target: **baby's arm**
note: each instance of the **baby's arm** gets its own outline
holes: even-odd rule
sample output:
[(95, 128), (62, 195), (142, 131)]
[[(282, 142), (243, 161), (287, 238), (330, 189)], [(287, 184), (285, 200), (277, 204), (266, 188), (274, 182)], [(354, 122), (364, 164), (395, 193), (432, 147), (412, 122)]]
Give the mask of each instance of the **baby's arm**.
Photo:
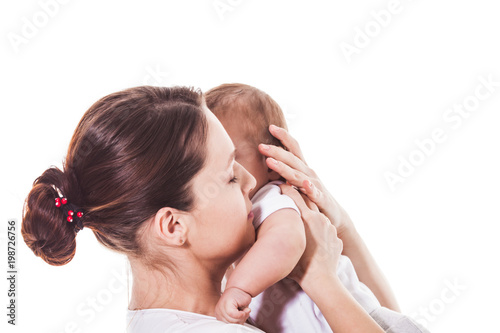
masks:
[[(300, 216), (294, 209), (286, 208), (277, 211), (268, 216), (257, 230), (257, 240), (233, 271), (226, 284), (226, 290), (219, 301), (216, 308), (216, 317), (221, 320), (227, 321), (228, 315), (236, 320), (230, 322), (244, 322), (248, 316), (244, 316), (242, 312), (248, 313), (248, 310), (243, 310), (238, 313), (235, 308), (245, 309), (250, 302), (251, 298), (256, 296), (275, 283), (287, 276), (296, 265), (303, 253), (306, 247), (304, 226)], [(241, 291), (249, 295), (246, 304), (236, 301), (231, 295)], [(227, 314), (232, 306), (234, 312)]]

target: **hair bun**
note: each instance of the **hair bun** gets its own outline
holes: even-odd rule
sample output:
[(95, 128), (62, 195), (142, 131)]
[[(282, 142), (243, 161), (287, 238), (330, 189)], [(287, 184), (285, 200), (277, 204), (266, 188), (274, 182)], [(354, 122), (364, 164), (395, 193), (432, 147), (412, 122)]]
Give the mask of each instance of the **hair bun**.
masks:
[(53, 167), (44, 172), (40, 177), (36, 179), (26, 201), (23, 213), (23, 219), (21, 228), (21, 232), (25, 242), (31, 250), (49, 264), (57, 266), (63, 265), (71, 261), (74, 256), (76, 248), (76, 232), (74, 226), (70, 223), (65, 222), (63, 210), (55, 206), (54, 199), (60, 196), (55, 188), (65, 191), (66, 187), (65, 174), (57, 168)]

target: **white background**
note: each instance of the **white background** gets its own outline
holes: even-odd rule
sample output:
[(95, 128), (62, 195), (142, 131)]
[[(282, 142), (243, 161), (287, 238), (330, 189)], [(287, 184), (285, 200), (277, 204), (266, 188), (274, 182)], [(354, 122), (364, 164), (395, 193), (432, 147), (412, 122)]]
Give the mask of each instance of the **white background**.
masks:
[[(443, 120), (443, 116), (454, 104), (473, 103), (480, 76), (500, 82), (499, 7), (494, 0), (457, 1), (401, 0), (397, 11), (382, 28), (370, 13), (387, 9), (391, 1), (219, 1), (231, 7), (221, 14), (214, 8), (214, 1), (72, 1), (44, 10), (42, 4), (50, 0), (3, 1), (0, 10), (2, 58), (1, 66), (1, 179), (0, 206), (2, 267), (6, 267), (6, 221), (16, 217), (20, 228), (22, 204), (36, 177), (53, 164), (60, 167), (76, 123), (92, 103), (107, 94), (144, 83), (158, 85), (191, 85), (205, 90), (225, 82), (249, 83), (269, 93), (286, 111), (291, 133), (298, 139), (310, 166), (314, 168), (340, 203), (346, 208), (394, 289), (403, 311), (427, 322), (432, 332), (491, 332), (497, 326), (499, 289), (498, 282), (500, 171), (499, 146), (500, 140), (499, 85), (460, 124)], [(89, 229), (79, 233), (75, 260), (63, 267), (52, 267), (33, 255), (18, 233), (18, 327), (6, 325), (7, 286), (5, 277), (0, 284), (1, 326), (12, 332), (124, 332), (127, 302), (125, 258), (100, 247)], [(399, 157), (408, 160), (412, 155), (420, 164), (392, 190), (384, 176), (386, 172), (398, 173)], [(428, 140), (435, 128), (443, 130), (447, 138), (423, 158), (414, 140)], [(341, 49), (342, 42), (355, 46), (360, 46), (349, 62)], [(367, 28), (372, 36), (363, 46), (359, 31)], [(39, 26), (36, 31), (26, 26), (35, 23)]]

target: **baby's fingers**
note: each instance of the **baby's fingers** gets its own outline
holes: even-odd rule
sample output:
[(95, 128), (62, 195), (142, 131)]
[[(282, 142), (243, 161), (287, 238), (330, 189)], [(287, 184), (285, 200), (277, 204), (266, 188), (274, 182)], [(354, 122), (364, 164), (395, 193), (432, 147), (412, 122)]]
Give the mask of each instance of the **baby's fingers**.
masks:
[(228, 322), (235, 324), (241, 324), (245, 323), (248, 318), (250, 314), (251, 309), (247, 307), (247, 308), (240, 310), (236, 308), (232, 308), (227, 312), (228, 318)]

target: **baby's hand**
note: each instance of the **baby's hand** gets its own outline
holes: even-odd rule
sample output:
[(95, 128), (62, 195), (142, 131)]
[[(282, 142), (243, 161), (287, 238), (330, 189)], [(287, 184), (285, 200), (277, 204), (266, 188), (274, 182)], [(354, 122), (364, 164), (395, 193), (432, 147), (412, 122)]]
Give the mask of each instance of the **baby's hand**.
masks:
[(225, 290), (217, 304), (215, 310), (215, 314), (217, 319), (224, 322), (236, 324), (243, 324), (248, 319), (250, 312), (250, 308), (248, 308), (252, 298), (251, 295), (242, 290), (235, 287), (232, 287)]

